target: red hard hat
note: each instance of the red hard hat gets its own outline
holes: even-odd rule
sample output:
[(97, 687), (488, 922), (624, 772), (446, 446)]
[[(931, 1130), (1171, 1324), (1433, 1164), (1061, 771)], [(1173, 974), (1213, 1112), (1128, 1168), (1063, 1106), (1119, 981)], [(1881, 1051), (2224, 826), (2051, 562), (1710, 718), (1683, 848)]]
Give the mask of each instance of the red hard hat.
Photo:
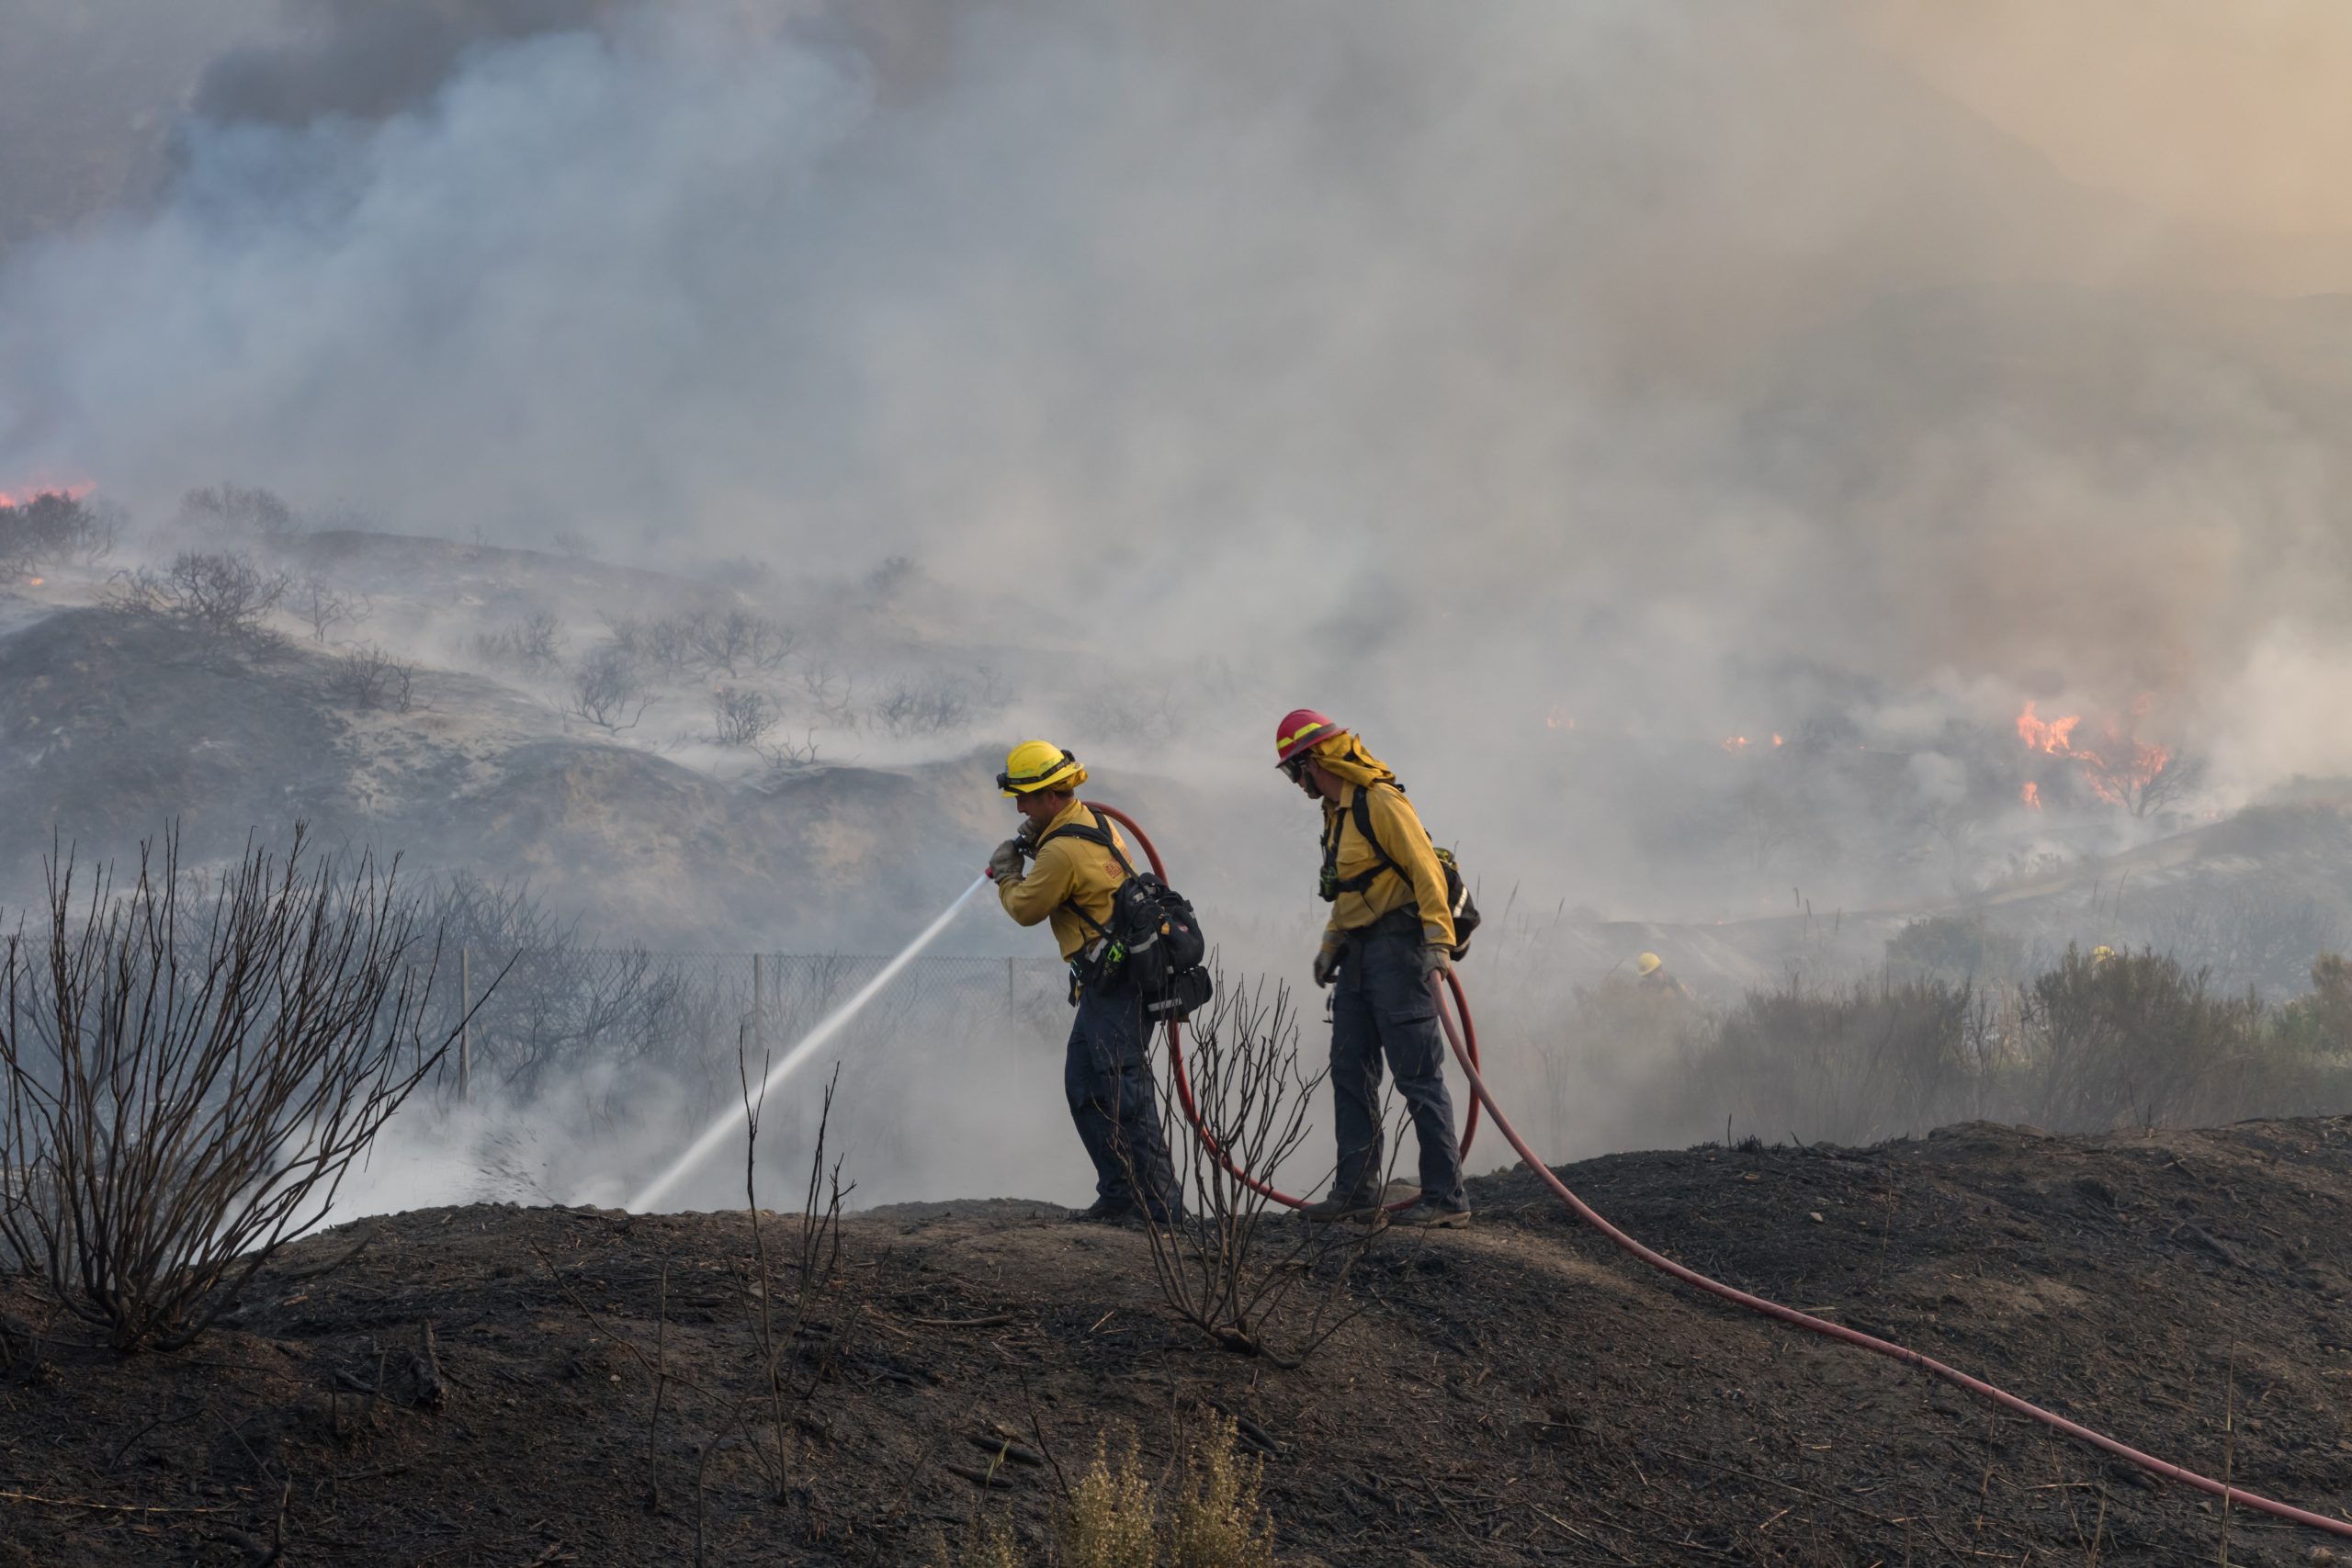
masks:
[(1286, 763), (1302, 751), (1321, 741), (1351, 733), (1319, 712), (1303, 708), (1289, 713), (1279, 723), (1276, 736), (1278, 766)]

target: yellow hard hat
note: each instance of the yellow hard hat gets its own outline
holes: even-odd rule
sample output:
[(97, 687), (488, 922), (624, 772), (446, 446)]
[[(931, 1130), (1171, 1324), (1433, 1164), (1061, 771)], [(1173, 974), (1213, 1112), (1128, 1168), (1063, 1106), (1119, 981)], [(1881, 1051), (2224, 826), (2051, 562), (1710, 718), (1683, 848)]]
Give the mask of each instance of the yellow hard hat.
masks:
[(1088, 774), (1070, 751), (1043, 740), (1027, 740), (1017, 745), (1008, 753), (1004, 771), (995, 780), (1005, 796), (1023, 795), (1043, 790), (1065, 787), (1074, 788), (1086, 781)]
[(2101, 964), (2112, 959), (2116, 956), (2115, 949), (2102, 943), (2093, 949), (2090, 956), (2093, 964)]
[(1662, 965), (1663, 961), (1657, 953), (1646, 951), (1640, 953), (1635, 960), (1634, 967), (1639, 976), (1645, 977), (1658, 970)]

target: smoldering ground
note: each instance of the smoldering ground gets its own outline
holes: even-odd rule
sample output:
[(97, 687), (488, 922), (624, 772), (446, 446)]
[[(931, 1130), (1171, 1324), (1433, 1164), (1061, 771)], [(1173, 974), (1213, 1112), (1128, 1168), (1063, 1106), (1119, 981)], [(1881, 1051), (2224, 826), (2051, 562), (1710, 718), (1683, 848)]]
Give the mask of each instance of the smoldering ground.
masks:
[[(2209, 755), (2211, 802), (2227, 807), (2298, 773), (2338, 773), (2346, 548), (2329, 510), (2345, 449), (2341, 307), (2286, 292), (2352, 274), (2325, 243), (2165, 211), (2073, 141), (2064, 160), (1982, 116), (1986, 67), (1952, 91), (1962, 43), (1883, 33), (1838, 6), (1301, 5), (932, 6), (303, 6), (242, 29), (188, 85), (153, 195), (14, 250), (0, 278), (0, 470), (85, 473), (144, 513), (226, 472), (269, 482), (311, 507), (347, 497), (400, 530), (537, 546), (570, 534), (605, 556), (674, 566), (752, 554), (791, 573), (844, 579), (900, 554), (944, 586), (924, 632), (1010, 651), (1023, 686), (1001, 724), (1037, 726), (1201, 791), (1189, 883), (1206, 907), (1251, 917), (1304, 889), (1307, 820), (1262, 768), (1270, 716), (1305, 699), (1360, 722), (1491, 891), (1612, 914), (1749, 914), (1798, 882), (1825, 907), (1949, 894), (1962, 875), (1935, 829), (1973, 802), (2033, 853), (2009, 728), (2020, 705), (2135, 719), (2152, 739)], [(1182, 721), (1139, 739), (1089, 722), (1077, 688), (1170, 705)], [(2138, 60), (2165, 53), (2160, 21), (2133, 37)]]

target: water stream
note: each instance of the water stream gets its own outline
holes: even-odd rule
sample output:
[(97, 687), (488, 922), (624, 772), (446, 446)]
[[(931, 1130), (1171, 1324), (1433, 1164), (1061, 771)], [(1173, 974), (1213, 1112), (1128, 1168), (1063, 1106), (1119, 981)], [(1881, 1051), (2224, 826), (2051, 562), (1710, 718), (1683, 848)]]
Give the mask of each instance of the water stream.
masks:
[[(983, 874), (865, 985), (793, 1045), (768, 1069), (754, 1096), (754, 1101), (777, 1087), (837, 1034), (925, 948), (936, 939), (966, 904), (989, 882)], [(650, 1184), (628, 1206), (632, 1213), (652, 1210), (678, 1183), (700, 1167), (746, 1122), (747, 1108), (739, 1099), (663, 1174)]]

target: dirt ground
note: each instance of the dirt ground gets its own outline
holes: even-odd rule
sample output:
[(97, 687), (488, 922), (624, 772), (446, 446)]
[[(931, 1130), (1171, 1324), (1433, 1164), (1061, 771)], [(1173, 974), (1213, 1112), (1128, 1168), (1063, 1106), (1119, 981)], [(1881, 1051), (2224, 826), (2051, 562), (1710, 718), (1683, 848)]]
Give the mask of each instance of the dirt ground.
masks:
[[(1032, 1534), (1103, 1435), (1133, 1436), (1149, 1469), (1209, 1405), (1245, 1418), (1287, 1561), (1335, 1564), (2316, 1562), (2323, 1541), (2133, 1472), (1899, 1366), (1734, 1311), (1656, 1277), (1569, 1220), (1523, 1172), (1473, 1183), (1481, 1219), (1466, 1232), (1380, 1237), (1340, 1287), (1360, 1313), (1296, 1371), (1214, 1348), (1161, 1306), (1141, 1233), (1074, 1224), (1052, 1206), (1012, 1201), (899, 1207), (848, 1219), (838, 1269), (786, 1358), (808, 1395), (734, 1420), (759, 1365), (745, 1218), (481, 1207), (413, 1213), (307, 1240), (278, 1264), (243, 1317), (183, 1354), (120, 1358), (90, 1348), (20, 1280), (0, 1296), (9, 1335), (0, 1388), (0, 1563), (641, 1564), (708, 1562), (910, 1564), (983, 1505)], [(1638, 1236), (1729, 1281), (1916, 1346), (2174, 1461), (2335, 1516), (2352, 1505), (2352, 1121), (2308, 1121), (2084, 1140), (1975, 1124), (1873, 1149), (1715, 1148), (1608, 1157), (1565, 1169), (1569, 1183)], [(766, 1222), (771, 1254), (791, 1251), (797, 1218)], [(305, 1275), (370, 1235), (345, 1269)]]

